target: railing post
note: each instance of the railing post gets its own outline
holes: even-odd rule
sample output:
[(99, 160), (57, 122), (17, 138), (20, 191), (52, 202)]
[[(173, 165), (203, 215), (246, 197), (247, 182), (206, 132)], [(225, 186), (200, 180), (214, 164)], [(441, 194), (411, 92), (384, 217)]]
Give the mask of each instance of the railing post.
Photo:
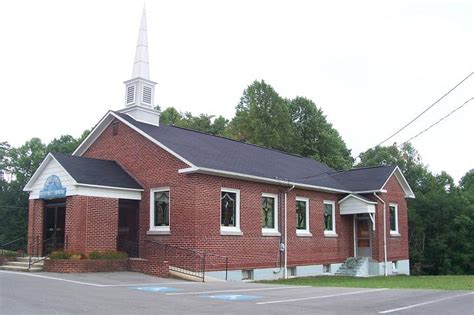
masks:
[(203, 256), (203, 261), (202, 272), (202, 276), (203, 282), (205, 282), (205, 278), (206, 262), (206, 253), (204, 253)]
[(228, 258), (226, 255), (225, 260), (225, 279), (227, 282), (228, 278)]

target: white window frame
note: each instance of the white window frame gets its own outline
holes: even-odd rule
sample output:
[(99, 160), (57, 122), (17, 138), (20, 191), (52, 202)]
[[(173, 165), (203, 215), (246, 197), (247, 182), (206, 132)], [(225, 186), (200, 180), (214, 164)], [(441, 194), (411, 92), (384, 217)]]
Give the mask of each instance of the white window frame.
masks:
[[(263, 228), (262, 226), (262, 235), (265, 236), (279, 236), (281, 235), (278, 229), (278, 205), (279, 207), (278, 200), (278, 195), (274, 194), (264, 193), (262, 193), (262, 199), (265, 197), (274, 199), (274, 228)], [(260, 206), (260, 211), (263, 211), (261, 207)]]
[(295, 227), (297, 236), (307, 237), (311, 237), (312, 235), (312, 233), (310, 233), (310, 225), (309, 227), (310, 220), (309, 216), (310, 202), (309, 198), (303, 197), (296, 197), (295, 204), (295, 209), (296, 207), (296, 202), (298, 201), (302, 201), (306, 203), (305, 216), (306, 225), (305, 223), (306, 228), (304, 230), (302, 229), (298, 229)]
[[(242, 235), (242, 233), (240, 229), (240, 190), (238, 189), (226, 188), (222, 187), (219, 194), (219, 214), (220, 234), (223, 235)], [(235, 193), (236, 195), (236, 225), (235, 227), (223, 226), (221, 225), (222, 219), (222, 204), (221, 200), (222, 196), (222, 192), (226, 192)]]
[(335, 201), (328, 200), (324, 200), (323, 203), (324, 207), (323, 208), (323, 224), (324, 222), (324, 217), (325, 205), (327, 204), (332, 205), (332, 230), (324, 230), (324, 235), (327, 236), (337, 236), (336, 231), (336, 208)]
[[(399, 223), (398, 216), (399, 218), (398, 204), (394, 203), (389, 203), (389, 221), (390, 235), (400, 236), (399, 235)], [(390, 207), (394, 207), (395, 209), (395, 230), (392, 230), (390, 222)]]
[[(146, 234), (170, 234), (171, 216), (171, 192), (170, 187), (158, 187), (160, 188), (156, 188), (150, 189), (150, 214), (149, 231), (150, 232)], [(169, 194), (169, 210), (168, 208), (169, 214), (169, 225), (167, 226), (156, 226), (154, 225), (155, 213), (155, 204), (154, 200), (156, 191), (157, 192), (162, 192), (167, 191)]]

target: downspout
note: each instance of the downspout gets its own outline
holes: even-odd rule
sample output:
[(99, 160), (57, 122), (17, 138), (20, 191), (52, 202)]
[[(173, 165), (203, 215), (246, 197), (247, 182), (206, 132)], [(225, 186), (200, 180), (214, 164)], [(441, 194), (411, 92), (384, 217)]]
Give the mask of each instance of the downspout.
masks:
[(285, 216), (284, 231), (285, 235), (284, 236), (284, 279), (287, 279), (288, 277), (288, 260), (287, 241), (287, 193), (294, 189), (295, 187), (294, 183), (289, 189), (285, 191), (285, 205), (284, 212), (285, 210), (284, 218)]
[(384, 258), (384, 276), (386, 276), (388, 275), (387, 270), (387, 240), (386, 215), (386, 204), (383, 199), (381, 199), (374, 191), (374, 195), (383, 205), (383, 238)]

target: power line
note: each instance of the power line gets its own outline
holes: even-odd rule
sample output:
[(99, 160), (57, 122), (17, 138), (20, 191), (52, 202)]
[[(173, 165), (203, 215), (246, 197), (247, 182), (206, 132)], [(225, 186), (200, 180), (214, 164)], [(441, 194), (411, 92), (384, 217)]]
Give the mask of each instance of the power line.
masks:
[(378, 146), (382, 145), (385, 142), (392, 138), (398, 134), (403, 130), (410, 125), (429, 110), (437, 104), (443, 99), (447, 96), (470, 77), (474, 74), (474, 72), (471, 72), (471, 73), (458, 83), (446, 93), (419, 114), (414, 118), (390, 136), (376, 145)]
[(473, 100), (474, 100), (474, 97), (472, 97), (466, 101), (461, 105), (437, 121), (414, 136), (410, 138), (401, 144), (400, 147), (407, 143), (416, 138), (438, 124), (442, 121), (450, 116), (454, 113), (459, 110), (463, 107), (468, 103)]

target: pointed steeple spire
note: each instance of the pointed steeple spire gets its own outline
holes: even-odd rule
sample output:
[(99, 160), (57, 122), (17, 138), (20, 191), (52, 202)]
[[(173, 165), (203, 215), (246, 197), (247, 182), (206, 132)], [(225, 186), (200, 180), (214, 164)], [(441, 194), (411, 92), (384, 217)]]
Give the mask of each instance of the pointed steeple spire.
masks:
[(149, 71), (148, 48), (147, 31), (146, 10), (144, 5), (143, 8), (138, 37), (132, 75), (132, 79), (138, 77), (150, 80)]
[(147, 29), (146, 12), (144, 7), (143, 9), (137, 43), (132, 75), (131, 79), (124, 82), (125, 84), (125, 107), (120, 112), (125, 113), (137, 120), (154, 125), (159, 125), (159, 120), (160, 112), (154, 109), (154, 91), (156, 83), (150, 80), (149, 70), (148, 51)]

